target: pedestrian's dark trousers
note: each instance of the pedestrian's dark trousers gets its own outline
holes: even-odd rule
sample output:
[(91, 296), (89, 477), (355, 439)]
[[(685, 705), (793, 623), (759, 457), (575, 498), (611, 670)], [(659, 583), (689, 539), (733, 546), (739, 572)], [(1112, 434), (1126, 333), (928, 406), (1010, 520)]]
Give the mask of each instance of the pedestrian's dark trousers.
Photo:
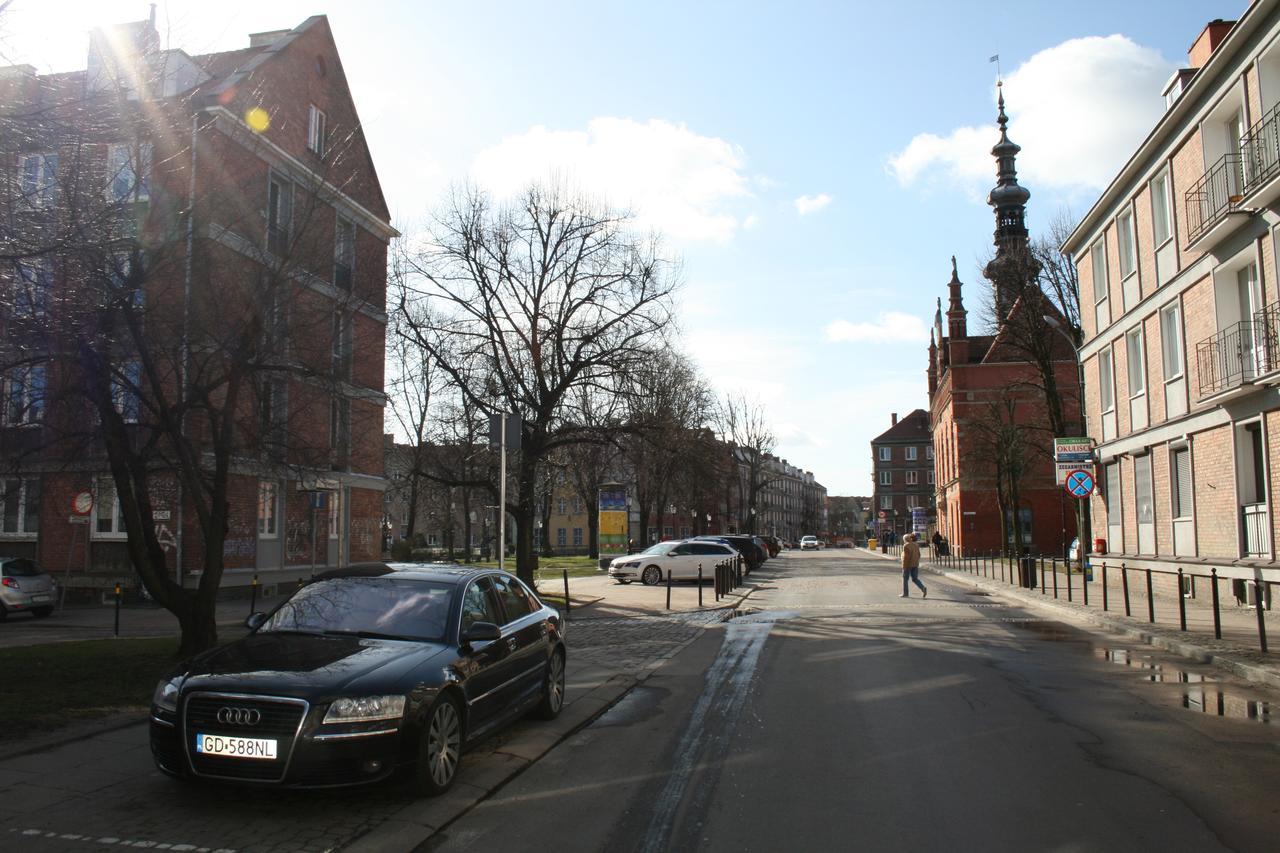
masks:
[(902, 569), (903, 589), (903, 596), (907, 595), (909, 590), (908, 581), (912, 582), (923, 592), (925, 587), (918, 578), (918, 567)]

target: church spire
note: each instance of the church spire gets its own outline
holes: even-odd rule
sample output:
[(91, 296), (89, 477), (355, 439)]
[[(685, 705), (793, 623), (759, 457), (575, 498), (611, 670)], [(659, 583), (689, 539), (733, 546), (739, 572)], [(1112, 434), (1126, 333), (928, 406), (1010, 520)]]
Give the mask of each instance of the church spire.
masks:
[(964, 307), (962, 297), (962, 284), (958, 277), (958, 271), (954, 254), (951, 258), (952, 268), (952, 274), (948, 286), (950, 296), (947, 314), (948, 324), (948, 334), (952, 339), (967, 337), (967, 311)]
[(994, 210), (996, 221), (994, 240), (997, 256), (985, 267), (984, 276), (994, 284), (996, 320), (1001, 325), (1025, 286), (1038, 276), (1039, 266), (1029, 252), (1029, 233), (1025, 224), (1026, 208), (1031, 193), (1017, 182), (1016, 157), (1021, 148), (1008, 138), (1008, 122), (1001, 80), (998, 85), (998, 123), (1001, 137), (991, 151), (997, 162), (997, 185), (989, 192), (988, 203)]

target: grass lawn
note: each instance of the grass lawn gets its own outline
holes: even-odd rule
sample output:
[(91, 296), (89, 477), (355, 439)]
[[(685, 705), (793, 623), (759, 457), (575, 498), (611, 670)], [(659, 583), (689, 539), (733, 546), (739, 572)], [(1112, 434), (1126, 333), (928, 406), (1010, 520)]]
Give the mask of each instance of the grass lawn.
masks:
[(157, 681), (175, 662), (177, 638), (94, 640), (0, 649), (0, 727), (0, 731), (15, 733), (46, 732), (79, 720), (112, 714), (123, 709), (147, 709)]
[[(587, 556), (561, 556), (559, 557), (540, 557), (536, 578), (540, 580), (559, 579), (563, 577), (563, 571), (567, 569), (570, 577), (587, 577), (600, 575), (597, 561)], [(470, 565), (488, 568), (497, 568), (497, 560), (472, 562)], [(509, 570), (514, 571), (515, 562), (513, 557), (505, 563)]]

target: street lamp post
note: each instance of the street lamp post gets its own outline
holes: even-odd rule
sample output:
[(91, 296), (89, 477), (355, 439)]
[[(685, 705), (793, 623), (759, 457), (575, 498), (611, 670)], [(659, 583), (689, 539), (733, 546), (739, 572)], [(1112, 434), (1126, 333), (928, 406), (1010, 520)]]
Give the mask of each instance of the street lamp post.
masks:
[[(1042, 317), (1048, 326), (1060, 334), (1069, 344), (1075, 357), (1078, 384), (1077, 393), (1079, 412), (1080, 435), (1084, 436), (1087, 432), (1084, 397), (1085, 382), (1084, 369), (1075, 338), (1063, 326), (1059, 318), (1046, 314)], [(1086, 525), (1088, 521), (1088, 511), (1087, 498), (1076, 498), (1077, 539), (1079, 543), (1077, 553), (1081, 575), (1084, 576), (1084, 564), (1087, 547)], [(1069, 553), (1063, 556), (1069, 558)]]

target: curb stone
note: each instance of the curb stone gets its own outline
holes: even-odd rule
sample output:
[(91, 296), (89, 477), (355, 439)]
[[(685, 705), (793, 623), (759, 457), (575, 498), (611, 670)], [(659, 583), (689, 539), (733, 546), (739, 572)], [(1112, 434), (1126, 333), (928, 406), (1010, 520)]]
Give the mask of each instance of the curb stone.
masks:
[[(1181, 630), (1171, 634), (1168, 630), (1139, 627), (1104, 613), (1087, 610), (1083, 606), (1023, 593), (1019, 589), (991, 583), (968, 574), (930, 566), (922, 563), (921, 568), (933, 573), (1052, 613), (1061, 618), (1097, 628), (1156, 647), (1201, 664), (1215, 666), (1251, 682), (1280, 688), (1280, 671), (1274, 666), (1254, 663), (1243, 659), (1227, 650), (1214, 649), (1183, 636)], [(864, 553), (891, 560), (894, 556), (858, 549)]]

